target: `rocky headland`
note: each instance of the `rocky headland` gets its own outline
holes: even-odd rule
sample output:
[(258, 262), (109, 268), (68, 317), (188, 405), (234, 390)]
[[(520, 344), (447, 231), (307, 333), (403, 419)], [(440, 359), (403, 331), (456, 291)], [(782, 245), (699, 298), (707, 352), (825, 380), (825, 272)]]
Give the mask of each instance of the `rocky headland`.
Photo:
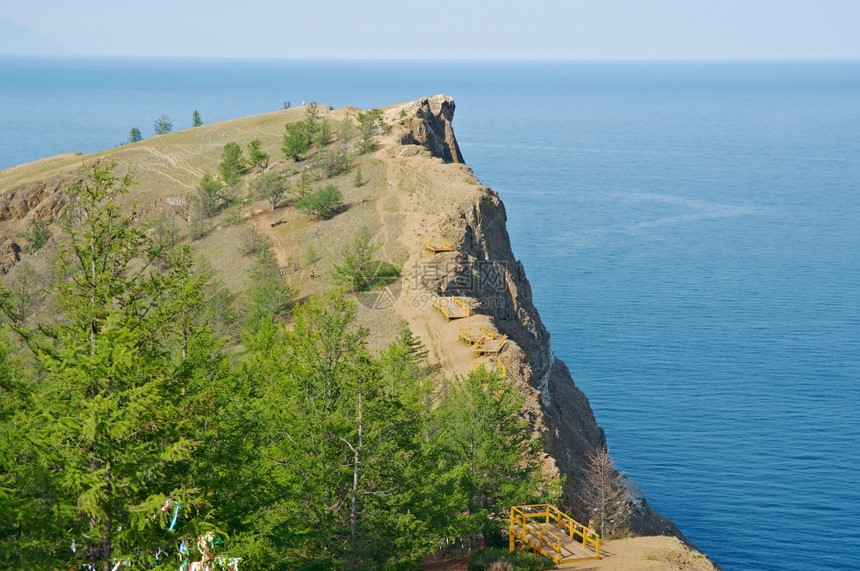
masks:
[[(452, 127), (455, 105), (451, 97), (440, 95), (383, 108), (386, 130), (378, 134), (378, 149), (361, 163), (368, 182), (345, 193), (348, 209), (336, 218), (311, 224), (285, 209), (271, 209), (249, 195), (238, 216), (239, 222), (215, 221), (210, 236), (195, 243), (196, 252), (211, 261), (227, 286), (237, 292), (247, 285), (243, 262), (228, 247), (248, 226), (267, 235), (286, 276), (305, 298), (332, 287), (326, 279), (345, 240), (364, 226), (373, 230), (382, 257), (402, 267), (402, 280), (386, 289), (385, 295), (360, 299), (360, 318), (381, 346), (405, 323), (428, 349), (430, 361), (446, 376), (467, 374), (476, 363), (472, 347), (459, 339), (460, 327), (486, 328), (507, 339), (495, 362), (522, 390), (527, 403), (523, 413), (544, 442), (544, 471), (564, 477), (564, 505), (576, 517), (588, 520), (578, 491), (589, 454), (606, 445), (604, 432), (597, 424), (586, 396), (577, 387), (566, 364), (553, 354), (550, 336), (534, 306), (525, 268), (514, 257), (506, 227), (506, 210), (497, 192), (481, 184), (464, 161)], [(0, 171), (0, 271), (14, 282), (20, 261), (46, 268), (45, 252), (28, 253), (27, 240), (20, 237), (39, 219), (49, 227), (48, 243), (64, 205), (63, 189), (81, 178), (81, 161), (110, 160), (132, 171), (140, 182), (128, 199), (143, 216), (182, 219), (180, 212), (204, 171), (215, 171), (221, 147), (234, 137), (242, 144), (258, 138), (274, 157), (279, 151), (284, 120), (301, 111), (294, 109), (179, 132), (85, 157), (67, 155)], [(653, 510), (632, 481), (628, 487), (636, 507), (631, 525), (634, 534), (684, 537), (673, 523)], [(469, 317), (448, 321), (433, 305), (451, 295), (465, 301), (472, 313)], [(358, 109), (321, 109), (333, 122), (356, 113)], [(693, 550), (684, 552), (699, 565), (711, 566), (708, 560)], [(318, 250), (313, 265), (301, 254), (310, 244)], [(452, 245), (439, 251), (430, 250), (427, 243)]]

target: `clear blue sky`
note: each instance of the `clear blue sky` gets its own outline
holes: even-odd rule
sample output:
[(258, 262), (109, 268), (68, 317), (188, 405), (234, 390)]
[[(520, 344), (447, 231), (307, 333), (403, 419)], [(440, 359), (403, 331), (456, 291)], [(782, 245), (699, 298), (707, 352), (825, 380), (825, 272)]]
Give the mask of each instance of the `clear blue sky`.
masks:
[(0, 17), (80, 54), (174, 56), (424, 59), (715, 59), (758, 58), (860, 58), (860, 0), (545, 0), (478, 2), (466, 0), (395, 1), (391, 0), (332, 0), (293, 2), (275, 0), (0, 0)]

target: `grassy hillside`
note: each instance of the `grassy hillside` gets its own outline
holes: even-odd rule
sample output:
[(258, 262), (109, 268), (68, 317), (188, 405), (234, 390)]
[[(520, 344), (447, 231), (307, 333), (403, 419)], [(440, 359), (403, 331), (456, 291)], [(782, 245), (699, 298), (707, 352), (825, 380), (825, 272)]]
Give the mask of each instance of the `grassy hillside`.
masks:
[[(376, 199), (387, 187), (384, 164), (377, 157), (356, 152), (358, 109), (332, 109), (318, 107), (334, 133), (328, 146), (311, 148), (300, 163), (286, 157), (281, 150), (286, 124), (304, 121), (307, 108), (297, 108), (164, 134), (90, 155), (61, 155), (0, 171), (0, 190), (23, 188), (52, 177), (67, 180), (77, 177), (82, 165), (106, 160), (117, 164), (117, 173), (131, 172), (135, 182), (125, 204), (162, 231), (174, 232), (178, 239), (192, 245), (196, 257), (212, 266), (216, 277), (232, 294), (237, 311), (242, 311), (242, 293), (248, 288), (253, 255), (246, 252), (248, 242), (260, 236), (269, 244), (288, 283), (300, 292), (300, 299), (316, 295), (335, 287), (330, 275), (334, 265), (341, 263), (343, 248), (365, 227), (381, 245), (380, 227)], [(217, 176), (224, 146), (231, 141), (240, 145), (247, 159), (249, 142), (260, 140), (260, 149), (271, 157), (267, 169), (251, 168), (232, 191), (237, 202), (214, 215), (201, 221), (205, 235), (193, 238), (189, 210), (205, 172)], [(305, 191), (334, 183), (343, 194), (343, 206), (337, 215), (328, 220), (300, 212), (295, 205), (303, 173), (310, 181)], [(0, 221), (0, 232), (22, 245), (21, 260), (43, 272), (48, 271), (51, 247), (30, 254), (22, 237), (40, 215), (32, 211), (22, 218)], [(361, 320), (373, 330), (372, 345), (386, 344), (404, 324), (390, 311), (361, 311)], [(264, 174), (281, 174), (290, 190), (285, 201), (274, 208), (265, 199), (255, 196), (254, 183)], [(350, 158), (349, 171), (329, 178), (320, 164), (327, 154), (346, 149)], [(395, 266), (405, 263), (406, 250), (390, 242), (376, 255)], [(20, 272), (13, 268), (3, 282), (15, 283)], [(345, 118), (354, 124), (348, 135), (341, 128)], [(53, 235), (57, 236), (57, 221), (48, 217)], [(360, 168), (362, 178), (356, 186), (356, 175)]]

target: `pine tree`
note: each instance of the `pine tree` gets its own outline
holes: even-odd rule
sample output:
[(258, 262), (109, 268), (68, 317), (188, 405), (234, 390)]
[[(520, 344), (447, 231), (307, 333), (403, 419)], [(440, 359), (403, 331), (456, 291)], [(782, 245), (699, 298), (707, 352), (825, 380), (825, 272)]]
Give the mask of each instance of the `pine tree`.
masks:
[(355, 324), (356, 306), (340, 297), (332, 296), (296, 307), (290, 330), (265, 322), (247, 342), (251, 351), (246, 371), (265, 388), (257, 417), (264, 427), (261, 473), (268, 483), (266, 489), (273, 499), (256, 517), (255, 528), (262, 531), (270, 543), (289, 553), (292, 561), (326, 561), (340, 567), (377, 562), (412, 560), (427, 547), (428, 534), (418, 532), (422, 524), (412, 512), (416, 484), (408, 479), (411, 464), (418, 464), (420, 425), (429, 396), (426, 384), (411, 377), (411, 348), (392, 349), (384, 363), (371, 357), (366, 346), (367, 332)]
[(48, 469), (39, 462), (39, 455), (29, 442), (27, 427), (35, 409), (33, 400), (35, 385), (29, 377), (33, 373), (24, 366), (23, 360), (16, 355), (5, 327), (0, 332), (0, 569), (51, 568), (51, 559), (57, 548), (54, 540), (58, 531), (53, 524), (53, 483)]
[(153, 128), (156, 135), (161, 135), (169, 133), (173, 130), (173, 123), (167, 115), (162, 115), (154, 121)]

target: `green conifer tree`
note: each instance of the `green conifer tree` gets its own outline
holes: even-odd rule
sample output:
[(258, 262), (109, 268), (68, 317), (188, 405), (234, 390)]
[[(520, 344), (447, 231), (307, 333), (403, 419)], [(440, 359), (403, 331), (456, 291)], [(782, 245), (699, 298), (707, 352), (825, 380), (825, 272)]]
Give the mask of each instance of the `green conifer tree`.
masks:
[(439, 406), (434, 412), (429, 441), (440, 473), (436, 483), (439, 487), (437, 494), (444, 504), (439, 507), (447, 512), (447, 533), (462, 537), (475, 536), (484, 540), (499, 535), (510, 506), (520, 503), (532, 503), (557, 497), (558, 486), (542, 480), (540, 470), (540, 438), (531, 431), (528, 421), (521, 416), (524, 399), (519, 388), (499, 373), (482, 367), (450, 384), (441, 396)]
[[(53, 534), (52, 567), (88, 564), (109, 571), (119, 562), (150, 563), (157, 549), (174, 541), (164, 524), (168, 515), (160, 510), (166, 499), (187, 507), (175, 531), (195, 536), (208, 525), (208, 500), (189, 475), (191, 457), (204, 438), (206, 427), (201, 424), (203, 377), (188, 361), (188, 345), (198, 337), (183, 318), (199, 307), (201, 278), (192, 276), (188, 252), (170, 257), (156, 251), (136, 216), (120, 213), (119, 201), (133, 183), (131, 176), (115, 177), (112, 163), (87, 168), (84, 183), (71, 185), (65, 233), (58, 256), (58, 304), (63, 313), (58, 325), (37, 329), (15, 328), (32, 350), (44, 377), (34, 389), (29, 419), (20, 432), (45, 470), (47, 482), (34, 506), (45, 502), (53, 506), (42, 526)], [(155, 259), (171, 259), (166, 272), (156, 271)]]

